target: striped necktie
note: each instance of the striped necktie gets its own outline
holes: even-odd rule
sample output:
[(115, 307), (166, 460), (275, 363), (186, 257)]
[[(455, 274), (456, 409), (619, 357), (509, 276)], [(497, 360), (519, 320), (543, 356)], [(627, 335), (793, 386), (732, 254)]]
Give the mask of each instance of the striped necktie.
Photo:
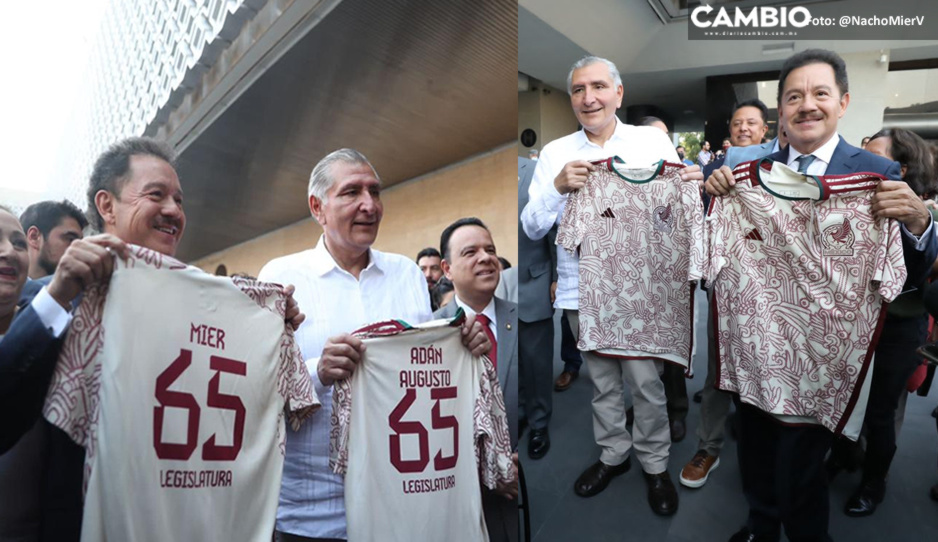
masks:
[(802, 155), (798, 158), (799, 162), (798, 170), (797, 171), (802, 174), (806, 175), (808, 167), (815, 161), (817, 157), (812, 154)]

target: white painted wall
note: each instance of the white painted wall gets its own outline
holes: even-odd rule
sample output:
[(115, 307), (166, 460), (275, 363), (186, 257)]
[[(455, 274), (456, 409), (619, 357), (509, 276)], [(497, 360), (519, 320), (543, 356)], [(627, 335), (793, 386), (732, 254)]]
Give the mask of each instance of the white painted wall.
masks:
[(850, 93), (850, 102), (845, 114), (838, 123), (838, 132), (852, 145), (859, 146), (863, 137), (872, 135), (882, 128), (883, 114), (886, 104), (888, 88), (884, 83), (888, 72), (888, 63), (880, 63), (880, 50), (846, 54), (841, 55), (847, 66)]

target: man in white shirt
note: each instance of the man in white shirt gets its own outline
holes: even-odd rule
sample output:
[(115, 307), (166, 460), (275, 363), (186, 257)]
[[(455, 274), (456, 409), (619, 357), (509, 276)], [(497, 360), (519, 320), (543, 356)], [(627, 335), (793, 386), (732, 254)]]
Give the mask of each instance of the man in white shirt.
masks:
[[(784, 425), (753, 406), (738, 402), (739, 416), (738, 452), (744, 492), (749, 504), (748, 524), (731, 538), (731, 542), (778, 541), (783, 525), (789, 540), (828, 540), (829, 500), (824, 458), (831, 445), (833, 434), (819, 425)], [(778, 89), (778, 107), (789, 145), (766, 158), (787, 164), (805, 175), (835, 175), (866, 171), (879, 174), (888, 179), (900, 179), (900, 165), (847, 144), (837, 133), (837, 121), (845, 114), (849, 101), (847, 74), (843, 60), (831, 51), (810, 49), (790, 57), (782, 67)], [(926, 276), (938, 252), (931, 215), (909, 186), (904, 181), (881, 181), (871, 201), (874, 218), (891, 218), (900, 221), (905, 264), (909, 274), (905, 288), (918, 286)], [(728, 194), (736, 180), (722, 167), (707, 179), (706, 188), (711, 195), (720, 196)]]
[[(383, 213), (380, 181), (373, 167), (363, 155), (352, 149), (340, 149), (324, 157), (312, 170), (308, 190), (308, 200), (312, 215), (323, 228), (323, 234), (315, 248), (272, 260), (259, 273), (259, 280), (297, 284), (295, 298), (308, 314), (308, 318), (295, 334), (323, 408), (296, 432), (288, 431), (277, 527), (280, 541), (343, 540), (347, 537), (343, 479), (329, 469), (329, 455), (333, 382), (350, 376), (361, 359), (363, 343), (349, 333), (367, 324), (387, 319), (401, 319), (411, 323), (422, 323), (432, 318), (426, 280), (414, 262), (400, 255), (383, 253), (371, 248), (377, 235)], [(489, 342), (481, 326), (470, 318), (463, 330), (463, 343), (478, 356), (488, 351)]]
[[(574, 112), (584, 129), (546, 144), (542, 150), (529, 191), (530, 199), (521, 216), (524, 231), (533, 241), (542, 238), (555, 223), (559, 223), (568, 193), (583, 187), (593, 166), (589, 161), (617, 155), (629, 165), (643, 167), (662, 159), (678, 164), (678, 157), (669, 140), (658, 128), (626, 125), (617, 119), (615, 111), (621, 106), (623, 91), (621, 78), (613, 62), (597, 57), (585, 57), (573, 65), (568, 76), (568, 87)], [(580, 475), (574, 486), (576, 494), (586, 497), (596, 495), (606, 487), (612, 478), (630, 469), (630, 453), (633, 447), (632, 437), (626, 429), (623, 377), (629, 382), (635, 405), (635, 450), (648, 484), (648, 502), (656, 514), (670, 515), (676, 512), (678, 501), (676, 491), (667, 471), (670, 437), (664, 389), (659, 377), (660, 363), (647, 360), (611, 360), (583, 352), (594, 386), (593, 410), (595, 440), (602, 450), (599, 460)], [(565, 310), (574, 333), (578, 335), (578, 258), (564, 250), (558, 250), (558, 285), (554, 307)], [(683, 180), (703, 180), (698, 166), (688, 166), (681, 175)]]
[(707, 166), (713, 159), (713, 154), (710, 150), (710, 145), (708, 141), (704, 141), (698, 154), (697, 161), (698, 165), (702, 167)]

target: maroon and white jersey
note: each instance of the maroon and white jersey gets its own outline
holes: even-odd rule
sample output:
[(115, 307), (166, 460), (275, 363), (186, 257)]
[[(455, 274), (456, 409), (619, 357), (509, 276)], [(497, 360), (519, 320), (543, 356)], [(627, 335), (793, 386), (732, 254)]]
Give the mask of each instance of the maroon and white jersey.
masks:
[(463, 318), (461, 314), (452, 320), (437, 320), (414, 328), (401, 321), (381, 322), (354, 332), (367, 346), (361, 362), (351, 378), (335, 383), (333, 397), (331, 460), (334, 472), (345, 475), (345, 500), (349, 541), (421, 541), (476, 542), (489, 540), (482, 509), (480, 482), (489, 488), (518, 479), (513, 465), (504, 403), (494, 367), (486, 357), (473, 357), (462, 343), (459, 325)]
[(872, 217), (870, 200), (882, 178), (872, 173), (820, 176), (804, 176), (782, 164), (763, 159), (741, 164), (734, 169), (736, 184), (729, 196), (713, 198), (707, 221), (710, 239), (710, 267), (706, 273), (712, 283), (717, 347), (720, 364), (718, 388), (739, 393), (741, 400), (787, 421), (817, 422), (837, 433), (857, 438), (869, 392), (861, 390), (868, 384), (884, 303), (897, 297), (907, 277), (898, 222)]
[(82, 540), (158, 541), (176, 540), (269, 542), (274, 527), (284, 453), (285, 412), (295, 427), (319, 405), (308, 374), (294, 342), (292, 328), (283, 322), (287, 298), (279, 285), (213, 276), (147, 249), (131, 246), (132, 256), (126, 261), (117, 260), (110, 284), (89, 287), (75, 313), (52, 379), (43, 415), (85, 449), (85, 495)]
[(557, 244), (571, 252), (579, 250), (579, 312), (580, 330), (577, 348), (597, 354), (628, 359), (660, 359), (682, 365), (690, 376), (694, 345), (694, 314), (693, 291), (703, 272), (705, 252), (703, 209), (697, 185), (681, 181), (679, 174), (684, 165), (661, 161), (647, 168), (626, 168), (617, 157), (592, 163), (600, 166), (590, 174), (584, 187), (570, 195), (558, 230)]

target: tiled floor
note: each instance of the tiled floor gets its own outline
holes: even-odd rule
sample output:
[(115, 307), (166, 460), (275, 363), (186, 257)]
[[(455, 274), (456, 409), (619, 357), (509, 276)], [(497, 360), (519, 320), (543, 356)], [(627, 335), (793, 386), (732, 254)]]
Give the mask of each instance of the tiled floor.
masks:
[[(700, 405), (692, 402), (687, 420), (688, 434), (684, 441), (672, 445), (669, 471), (678, 488), (680, 504), (677, 514), (669, 518), (656, 517), (647, 505), (645, 484), (636, 461), (628, 473), (614, 479), (606, 490), (595, 497), (585, 499), (573, 494), (573, 484), (578, 475), (598, 458), (599, 451), (593, 440), (590, 401), (592, 392), (588, 374), (584, 371), (568, 391), (554, 394), (553, 416), (550, 426), (552, 447), (546, 457), (538, 461), (527, 459), (526, 436), (522, 437), (520, 455), (523, 462), (530, 502), (532, 539), (536, 542), (571, 541), (671, 541), (675, 542), (726, 541), (744, 523), (747, 509), (741, 490), (734, 440), (728, 440), (721, 457), (721, 464), (703, 488), (692, 490), (678, 484), (679, 471), (697, 450), (696, 428)], [(859, 482), (859, 474), (842, 474), (833, 481), (831, 488), (831, 535), (837, 541), (938, 541), (938, 503), (929, 499), (928, 489), (938, 481), (938, 434), (931, 412), (938, 403), (938, 393), (934, 389), (927, 399), (910, 394), (897, 454), (891, 470), (886, 499), (873, 516), (866, 518), (849, 518), (842, 513), (843, 504)], [(696, 377), (688, 382), (688, 393), (692, 394), (702, 387), (706, 369), (705, 352), (699, 351), (694, 362)], [(703, 341), (706, 329), (702, 318), (697, 336)], [(555, 360), (555, 376), (562, 370), (558, 356)]]

